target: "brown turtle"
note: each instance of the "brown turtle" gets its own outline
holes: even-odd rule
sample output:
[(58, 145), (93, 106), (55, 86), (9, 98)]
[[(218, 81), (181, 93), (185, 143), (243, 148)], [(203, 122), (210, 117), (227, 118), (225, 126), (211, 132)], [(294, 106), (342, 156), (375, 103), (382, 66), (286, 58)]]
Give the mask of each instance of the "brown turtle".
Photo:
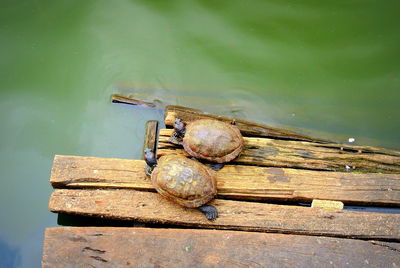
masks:
[(199, 162), (180, 155), (173, 154), (162, 156), (157, 162), (153, 153), (150, 149), (146, 149), (145, 154), (145, 159), (148, 165), (146, 169), (146, 174), (151, 175), (151, 181), (156, 190), (164, 197), (179, 204), (184, 207), (191, 208), (197, 208), (204, 213), (208, 220), (212, 220), (216, 219), (218, 215), (216, 208), (210, 205), (204, 205), (214, 198), (217, 192), (216, 187), (215, 172), (208, 167)]
[(173, 143), (182, 145), (187, 153), (196, 158), (218, 163), (223, 163), (231, 161), (239, 155), (243, 148), (243, 138), (238, 127), (215, 119), (200, 119), (190, 122), (185, 126), (181, 119), (177, 118), (174, 124), (174, 133), (170, 140)]

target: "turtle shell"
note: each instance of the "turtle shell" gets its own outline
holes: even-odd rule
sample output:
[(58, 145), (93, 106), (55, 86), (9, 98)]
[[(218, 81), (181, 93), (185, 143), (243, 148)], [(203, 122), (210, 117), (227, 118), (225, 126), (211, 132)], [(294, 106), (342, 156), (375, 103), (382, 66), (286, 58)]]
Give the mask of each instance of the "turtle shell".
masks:
[(189, 159), (183, 156), (174, 154), (172, 155), (167, 155), (160, 158), (156, 167), (153, 171), (151, 177), (151, 181), (158, 193), (159, 193), (166, 198), (179, 204), (185, 207), (192, 208), (199, 207), (213, 199), (217, 192), (216, 187), (215, 172), (206, 166), (197, 161)]
[(210, 119), (200, 119), (192, 122), (187, 125), (185, 135), (183, 139), (183, 146), (186, 152), (197, 158), (219, 163), (229, 162), (238, 156), (242, 152), (244, 141), (239, 129), (235, 126), (218, 120)]

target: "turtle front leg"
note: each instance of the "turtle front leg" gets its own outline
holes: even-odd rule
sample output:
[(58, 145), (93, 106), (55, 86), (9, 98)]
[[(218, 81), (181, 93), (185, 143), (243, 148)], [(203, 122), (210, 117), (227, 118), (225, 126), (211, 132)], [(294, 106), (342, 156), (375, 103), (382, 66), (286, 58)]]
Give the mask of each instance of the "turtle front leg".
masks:
[(145, 174), (150, 177), (153, 170), (156, 166), (157, 164), (157, 160), (154, 153), (151, 149), (147, 148), (145, 150), (145, 154), (144, 156), (146, 164), (147, 164), (145, 168)]
[(179, 138), (175, 136), (175, 133), (173, 133), (173, 134), (169, 139), (170, 142), (177, 145), (182, 145), (182, 138)]
[(151, 177), (151, 174), (154, 168), (155, 167), (150, 167), (148, 164), (145, 168), (145, 174), (150, 177)]
[(204, 205), (198, 208), (204, 215), (205, 215), (208, 220), (214, 220), (218, 217), (218, 213), (216, 208), (214, 206), (210, 205)]
[(221, 163), (211, 163), (213, 164), (209, 164), (208, 166), (213, 169), (213, 170), (218, 171), (223, 168), (225, 164)]

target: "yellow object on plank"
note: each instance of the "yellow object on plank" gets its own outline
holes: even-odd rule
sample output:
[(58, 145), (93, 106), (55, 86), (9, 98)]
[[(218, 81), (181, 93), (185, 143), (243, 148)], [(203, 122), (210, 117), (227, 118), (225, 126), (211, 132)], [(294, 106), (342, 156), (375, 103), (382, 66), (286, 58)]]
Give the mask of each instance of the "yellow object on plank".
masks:
[(344, 205), (343, 202), (338, 201), (326, 200), (322, 200), (314, 199), (312, 202), (311, 207), (313, 208), (330, 209), (343, 209)]

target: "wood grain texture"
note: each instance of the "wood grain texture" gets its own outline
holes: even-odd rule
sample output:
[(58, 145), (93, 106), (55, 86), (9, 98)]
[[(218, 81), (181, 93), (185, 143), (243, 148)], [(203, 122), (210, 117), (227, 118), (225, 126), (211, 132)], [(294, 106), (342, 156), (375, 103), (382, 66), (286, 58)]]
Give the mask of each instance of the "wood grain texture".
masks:
[[(346, 165), (359, 172), (373, 172), (400, 173), (400, 156), (377, 153), (373, 153), (356, 150), (342, 150), (331, 145), (317, 143), (297, 141), (280, 140), (265, 138), (244, 137), (244, 148), (240, 156), (232, 161), (233, 164), (239, 164), (276, 167), (297, 168), (333, 171), (346, 171)], [(173, 131), (172, 129), (161, 129), (159, 135), (157, 154), (160, 157), (167, 154), (176, 153), (189, 156), (181, 147), (170, 142), (169, 139)]]
[(134, 184), (134, 188), (138, 188), (144, 190), (152, 190), (153, 188), (150, 183), (144, 172), (146, 164), (144, 160), (134, 160), (124, 159), (104, 158), (56, 155), (54, 158), (51, 174), (50, 181), (54, 188), (73, 187), (85, 187), (108, 188), (132, 188), (132, 184)]
[(144, 153), (145, 149), (149, 148), (150, 149), (154, 152), (156, 152), (157, 138), (158, 133), (157, 132), (158, 125), (158, 121), (154, 120), (151, 120), (146, 122), (145, 130), (143, 147), (142, 154), (142, 159), (144, 159)]
[[(334, 200), (341, 201), (347, 204), (356, 204), (386, 206), (400, 206), (400, 174), (363, 174), (347, 172), (330, 172), (295, 169), (259, 167), (257, 166), (227, 165), (217, 173), (217, 182), (218, 196), (231, 199), (252, 200), (270, 200), (304, 202), (310, 202), (314, 199)], [(154, 191), (149, 179), (144, 175), (145, 162), (141, 160), (116, 159), (57, 155), (54, 159), (50, 181), (54, 188), (115, 188)]]
[(102, 228), (98, 227), (86, 228), (57, 227), (46, 229), (44, 242), (42, 268), (87, 267), (222, 267), (324, 267), (398, 267), (400, 263), (400, 252), (396, 249), (399, 244), (371, 241), (294, 235), (274, 234), (263, 234), (248, 232), (180, 229), (114, 228)]
[(247, 136), (266, 137), (271, 137), (285, 139), (308, 141), (312, 141), (325, 143), (327, 141), (319, 139), (315, 139), (310, 137), (292, 132), (288, 130), (281, 129), (269, 127), (264, 125), (254, 123), (244, 120), (221, 116), (209, 114), (196, 110), (184, 107), (171, 105), (166, 107), (165, 114), (165, 124), (170, 127), (173, 127), (174, 122), (176, 118), (181, 118), (185, 123), (190, 122), (198, 119), (209, 118), (216, 119), (230, 123), (234, 120), (236, 122), (236, 126), (241, 130), (242, 134)]
[(218, 209), (219, 217), (214, 221), (208, 221), (199, 210), (184, 208), (166, 200), (156, 193), (127, 190), (84, 190), (63, 189), (54, 191), (50, 199), (49, 208), (52, 212), (73, 214), (123, 220), (133, 220), (141, 222), (158, 223), (205, 228), (238, 230), (247, 231), (272, 232), (356, 238), (379, 239), (394, 241), (400, 241), (400, 214), (390, 214), (336, 210), (317, 209), (306, 207), (250, 202), (215, 199), (210, 203)]

